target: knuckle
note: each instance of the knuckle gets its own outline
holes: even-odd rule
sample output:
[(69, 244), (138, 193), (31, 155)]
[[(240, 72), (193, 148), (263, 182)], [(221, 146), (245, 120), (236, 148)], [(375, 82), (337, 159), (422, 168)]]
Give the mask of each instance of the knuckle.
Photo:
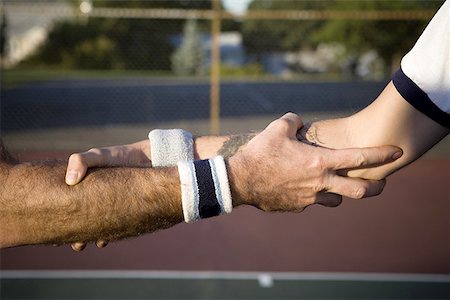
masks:
[(364, 198), (365, 194), (366, 195), (368, 188), (365, 186), (361, 186), (357, 188), (356, 188), (353, 193), (353, 197), (356, 199), (360, 199)]
[(290, 129), (291, 125), (291, 121), (283, 118), (284, 119), (279, 119), (275, 121), (274, 122), (275, 127), (279, 129), (279, 130), (286, 131)]
[(288, 112), (284, 115), (287, 116), (294, 118), (300, 118), (296, 113), (292, 112)]
[(69, 158), (69, 162), (76, 163), (81, 163), (83, 162), (83, 158), (81, 154), (79, 153), (73, 153), (75, 154), (71, 154)]
[(355, 164), (357, 167), (361, 167), (365, 165), (367, 160), (367, 158), (365, 154), (361, 152), (360, 152), (356, 155), (355, 160)]
[(319, 179), (318, 179), (316, 184), (312, 187), (312, 189), (316, 194), (327, 190), (327, 188), (325, 182), (326, 181), (321, 178)]
[(325, 172), (328, 168), (327, 164), (327, 160), (324, 156), (320, 155), (316, 155), (310, 159), (310, 165), (311, 171), (321, 173)]
[(101, 149), (97, 148), (92, 148), (90, 149), (86, 152), (92, 153), (97, 155), (101, 155)]
[(319, 176), (316, 180), (315, 184), (313, 187), (313, 191), (316, 193), (318, 193), (326, 191), (330, 189), (331, 188), (331, 184), (329, 176), (325, 176)]

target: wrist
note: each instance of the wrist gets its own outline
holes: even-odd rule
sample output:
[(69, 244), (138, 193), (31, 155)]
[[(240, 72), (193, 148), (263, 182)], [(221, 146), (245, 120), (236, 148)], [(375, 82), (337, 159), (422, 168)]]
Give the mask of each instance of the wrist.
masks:
[(150, 141), (147, 139), (128, 145), (131, 146), (131, 149), (137, 149), (138, 161), (140, 165), (145, 165), (150, 161), (151, 163), (151, 148)]
[(202, 136), (194, 138), (194, 159), (198, 160), (207, 159), (213, 157), (217, 155), (219, 150), (223, 144), (227, 140), (227, 136)]
[(233, 203), (233, 207), (247, 204), (248, 205), (252, 205), (249, 189), (250, 186), (249, 181), (249, 174), (248, 169), (244, 161), (241, 157), (237, 156), (233, 156), (226, 161), (226, 165), (228, 173), (228, 178), (230, 186), (231, 194)]
[(233, 205), (228, 177), (226, 165), (223, 156), (216, 156), (216, 157), (204, 160), (179, 161), (177, 165), (181, 184), (182, 202), (184, 219), (186, 223), (191, 223), (199, 220), (224, 214), (228, 214), (232, 212)]

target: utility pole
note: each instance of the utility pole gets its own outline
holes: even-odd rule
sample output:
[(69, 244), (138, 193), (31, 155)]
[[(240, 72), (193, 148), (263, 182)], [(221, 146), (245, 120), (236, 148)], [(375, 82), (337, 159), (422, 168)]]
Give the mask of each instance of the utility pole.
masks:
[(219, 37), (221, 29), (221, 5), (220, 0), (213, 0), (212, 3), (211, 38), (211, 56), (210, 97), (210, 135), (220, 135), (220, 48)]

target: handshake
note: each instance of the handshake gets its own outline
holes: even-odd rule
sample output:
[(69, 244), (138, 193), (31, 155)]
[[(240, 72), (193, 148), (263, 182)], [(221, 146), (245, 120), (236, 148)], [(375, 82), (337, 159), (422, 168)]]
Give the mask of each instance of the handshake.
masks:
[(313, 203), (333, 207), (340, 205), (343, 196), (359, 199), (380, 194), (385, 186), (384, 178), (417, 159), (450, 133), (450, 87), (448, 67), (448, 43), (437, 41), (436, 36), (449, 37), (448, 15), (450, 2), (446, 1), (430, 23), (414, 47), (402, 60), (402, 68), (398, 70), (379, 96), (366, 108), (347, 118), (323, 121), (304, 126), (298, 114), (289, 113), (274, 121), (259, 134), (222, 137), (202, 137), (186, 140), (181, 144), (187, 147), (183, 157), (174, 155), (169, 151), (159, 151), (147, 140), (128, 145), (89, 150), (84, 153), (71, 155), (66, 169), (65, 162), (48, 162), (18, 163), (7, 154), (0, 141), (0, 248), (39, 243), (56, 244), (71, 243), (74, 249), (81, 250), (87, 242), (96, 241), (98, 246), (104, 246), (106, 242), (167, 228), (183, 221), (187, 222), (231, 212), (232, 208), (246, 203), (265, 211), (300, 212)]
[[(124, 218), (126, 224), (103, 225), (93, 230), (100, 233), (96, 238), (98, 247), (105, 247), (107, 241), (169, 227), (182, 221), (188, 222), (231, 212), (232, 208), (241, 205), (251, 205), (267, 212), (300, 212), (310, 205), (317, 204), (336, 208), (342, 201), (342, 196), (357, 199), (378, 195), (385, 186), (384, 173), (377, 171), (377, 167), (389, 165), (402, 156), (402, 150), (393, 146), (362, 148), (330, 149), (322, 146), (333, 144), (335, 138), (345, 139), (344, 134), (349, 131), (344, 129), (340, 135), (317, 135), (318, 128), (325, 129), (327, 124), (304, 127), (300, 117), (293, 113), (288, 113), (267, 126), (265, 130), (257, 134), (239, 135), (224, 137), (199, 137), (193, 140), (185, 134), (172, 139), (160, 133), (158, 137), (132, 144), (91, 150), (70, 156), (65, 177), (66, 184), (76, 188), (85, 184), (95, 183), (96, 173), (89, 174), (88, 169), (96, 167), (107, 167), (104, 180), (116, 180), (118, 175), (113, 171), (126, 170), (127, 174), (113, 187), (118, 193), (120, 188), (129, 193), (127, 200), (115, 196), (113, 202), (123, 201), (119, 206), (127, 207), (124, 213), (129, 214), (137, 213), (136, 219), (130, 223), (129, 218)], [(79, 238), (81, 242), (72, 242), (72, 248), (77, 251), (83, 250), (87, 240)], [(101, 218), (120, 220), (108, 209)], [(133, 181), (134, 173), (145, 170), (148, 174)], [(143, 200), (138, 192), (133, 190), (137, 186), (146, 192)], [(342, 129), (339, 118), (333, 128)], [(119, 232), (112, 233), (111, 227), (119, 228)], [(93, 235), (88, 235), (91, 240)]]

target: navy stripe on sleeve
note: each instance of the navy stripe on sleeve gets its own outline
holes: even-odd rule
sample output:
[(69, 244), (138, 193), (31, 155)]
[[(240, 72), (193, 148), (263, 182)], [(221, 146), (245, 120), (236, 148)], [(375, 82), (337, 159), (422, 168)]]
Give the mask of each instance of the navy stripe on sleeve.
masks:
[(199, 160), (194, 162), (196, 175), (199, 194), (199, 205), (198, 203), (199, 214), (202, 219), (211, 217), (216, 216), (220, 214), (221, 210), (220, 206), (217, 200), (217, 197), (215, 193), (215, 187), (212, 175), (211, 170), (210, 164), (208, 160)]
[(450, 114), (443, 111), (431, 100), (427, 94), (408, 77), (404, 73), (401, 68), (395, 72), (392, 78), (393, 83), (397, 90), (403, 98), (407, 101), (415, 108), (436, 122), (445, 127), (450, 128)]

